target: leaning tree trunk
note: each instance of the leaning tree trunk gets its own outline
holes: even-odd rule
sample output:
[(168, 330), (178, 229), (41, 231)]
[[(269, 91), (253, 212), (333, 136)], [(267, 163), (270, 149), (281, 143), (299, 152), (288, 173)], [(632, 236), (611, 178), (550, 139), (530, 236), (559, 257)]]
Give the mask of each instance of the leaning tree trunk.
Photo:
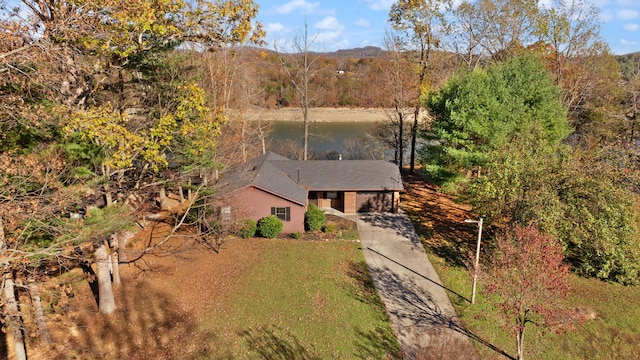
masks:
[(98, 282), (99, 312), (103, 314), (110, 314), (115, 311), (116, 307), (111, 279), (111, 274), (109, 268), (110, 263), (106, 245), (102, 241), (94, 252), (94, 259), (96, 266), (96, 274)]
[(27, 360), (24, 338), (21, 327), (21, 319), (16, 298), (15, 297), (14, 280), (11, 273), (4, 273), (4, 286), (5, 308), (6, 320), (9, 328), (13, 336), (13, 340), (15, 351), (15, 358), (18, 360)]
[(46, 345), (50, 344), (51, 340), (50, 335), (45, 319), (40, 296), (39, 293), (39, 289), (37, 281), (34, 279), (29, 279), (28, 291), (30, 296), (34, 314), (36, 324), (37, 324), (41, 344)]

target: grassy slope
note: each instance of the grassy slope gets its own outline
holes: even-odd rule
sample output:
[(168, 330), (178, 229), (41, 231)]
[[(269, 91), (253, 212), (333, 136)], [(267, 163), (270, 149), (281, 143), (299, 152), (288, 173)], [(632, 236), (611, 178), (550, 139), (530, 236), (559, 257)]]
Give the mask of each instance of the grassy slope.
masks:
[(209, 316), (201, 325), (218, 335), (209, 346), (219, 351), (215, 358), (247, 358), (251, 359), (270, 358), (312, 359), (345, 358), (380, 359), (397, 352), (398, 346), (389, 326), (384, 309), (373, 288), (358, 243), (350, 242), (309, 242), (290, 240), (251, 239), (265, 243), (267, 251), (242, 278), (237, 292), (229, 296), (227, 302)]
[[(453, 294), (457, 293), (467, 298), (471, 298), (471, 280), (468, 272), (462, 264), (461, 254), (475, 242), (464, 243), (459, 237), (475, 239), (476, 229), (463, 224), (464, 219), (473, 217), (463, 206), (452, 206), (449, 198), (422, 184), (409, 188), (407, 196), (403, 201), (420, 234), (432, 262), (446, 287), (452, 290), (450, 297), (458, 314), (469, 331), (484, 341), (475, 341), (482, 359), (505, 359), (494, 347), (515, 357), (515, 341), (500, 328), (498, 311), (488, 303), (482, 294), (482, 287), (478, 289), (476, 305), (471, 305), (469, 301)], [(533, 325), (529, 326), (525, 341), (526, 359), (640, 359), (640, 287), (626, 287), (571, 275), (573, 291), (566, 306), (583, 310), (586, 318), (594, 314), (596, 319), (589, 319), (575, 326), (575, 330), (558, 335), (553, 332), (545, 332)], [(465, 235), (451, 229), (463, 229), (468, 228)], [(445, 215), (446, 210), (459, 212), (452, 216)], [(435, 212), (436, 204), (447, 204)]]

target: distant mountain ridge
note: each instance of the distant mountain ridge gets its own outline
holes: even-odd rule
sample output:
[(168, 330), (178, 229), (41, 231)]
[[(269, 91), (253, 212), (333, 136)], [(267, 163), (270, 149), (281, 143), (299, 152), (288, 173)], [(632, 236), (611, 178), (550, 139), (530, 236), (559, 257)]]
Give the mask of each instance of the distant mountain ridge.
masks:
[[(383, 56), (386, 54), (386, 50), (380, 48), (375, 46), (367, 46), (365, 47), (361, 47), (350, 49), (341, 49), (336, 51), (330, 52), (325, 52), (309, 51), (309, 54), (326, 57), (340, 59), (344, 59), (353, 58), (357, 59), (370, 58), (378, 58)], [(253, 51), (257, 52), (264, 51), (271, 53), (277, 52), (271, 49), (267, 49), (251, 46), (243, 46), (239, 48), (245, 51)]]

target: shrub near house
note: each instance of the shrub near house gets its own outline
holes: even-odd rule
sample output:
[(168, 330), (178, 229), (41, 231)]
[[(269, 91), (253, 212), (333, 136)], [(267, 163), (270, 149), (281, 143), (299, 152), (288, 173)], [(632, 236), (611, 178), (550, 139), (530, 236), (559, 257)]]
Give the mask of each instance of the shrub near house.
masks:
[(326, 221), (326, 217), (323, 211), (321, 210), (315, 205), (311, 203), (308, 208), (305, 214), (305, 224), (306, 230), (311, 231), (315, 231), (320, 230)]
[(274, 238), (282, 231), (283, 227), (283, 223), (279, 218), (274, 215), (271, 215), (260, 219), (257, 224), (257, 230), (259, 234), (263, 237), (268, 238)]

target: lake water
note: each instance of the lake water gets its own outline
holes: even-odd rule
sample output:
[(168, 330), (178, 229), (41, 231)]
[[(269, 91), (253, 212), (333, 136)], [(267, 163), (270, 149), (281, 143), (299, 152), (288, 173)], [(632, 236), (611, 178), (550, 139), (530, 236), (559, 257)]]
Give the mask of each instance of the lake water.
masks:
[[(324, 154), (329, 151), (335, 151), (339, 153), (343, 151), (346, 140), (363, 136), (374, 126), (375, 122), (315, 122), (309, 124), (309, 149), (319, 154)], [(274, 121), (272, 124), (272, 132), (269, 139), (274, 142), (289, 139), (295, 140), (302, 144), (304, 131), (302, 122)]]

